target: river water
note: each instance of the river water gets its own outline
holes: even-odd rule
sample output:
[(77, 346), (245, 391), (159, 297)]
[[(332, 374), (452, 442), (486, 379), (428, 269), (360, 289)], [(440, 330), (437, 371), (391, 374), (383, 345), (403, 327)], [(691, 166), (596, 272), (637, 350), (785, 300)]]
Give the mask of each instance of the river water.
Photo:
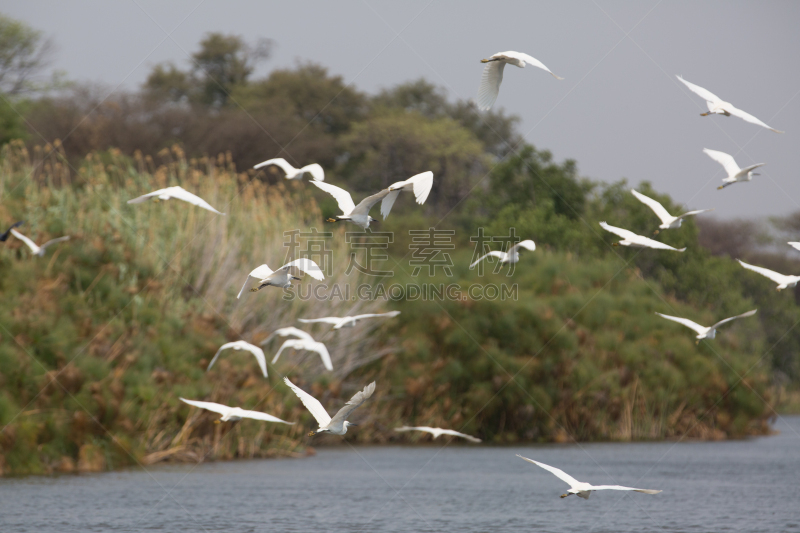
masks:
[[(320, 531), (436, 532), (563, 531), (596, 532), (685, 531), (800, 532), (800, 417), (781, 417), (775, 424), (778, 435), (739, 441), (632, 443), (499, 447), (451, 443), (442, 438), (433, 445), (410, 447), (325, 447), (309, 458), (160, 466), (94, 475), (0, 479), (0, 532), (191, 531), (203, 532)], [(561, 468), (578, 479), (595, 484), (616, 484), (664, 490), (656, 495), (611, 491), (594, 492), (588, 501), (576, 497), (558, 498), (568, 486), (547, 472), (514, 456), (518, 453)]]

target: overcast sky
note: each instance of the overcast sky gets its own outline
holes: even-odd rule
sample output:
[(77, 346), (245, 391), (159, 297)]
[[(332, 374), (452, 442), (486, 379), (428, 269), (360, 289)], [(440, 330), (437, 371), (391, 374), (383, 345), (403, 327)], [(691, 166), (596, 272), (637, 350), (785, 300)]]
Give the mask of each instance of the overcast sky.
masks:
[[(82, 0), (3, 2), (0, 12), (22, 20), (51, 37), (57, 48), (52, 68), (65, 70), (70, 80), (103, 82), (110, 89), (136, 89), (157, 62), (172, 61), (183, 67), (205, 32), (237, 33), (251, 42), (266, 36), (277, 44), (271, 59), (258, 70), (258, 77), (305, 60), (321, 63), (360, 90), (371, 92), (422, 77), (446, 88), (451, 98), (475, 98), (482, 69), (479, 59), (501, 51), (516, 50), (535, 56), (565, 80), (558, 81), (539, 69), (508, 67), (496, 106), (521, 117), (524, 137), (538, 148), (551, 150), (557, 159), (575, 159), (583, 176), (609, 182), (625, 177), (634, 185), (646, 180), (692, 209), (714, 207), (718, 217), (749, 217), (786, 214), (800, 209), (800, 71), (797, 67), (800, 50), (800, 2), (678, 2), (672, 1), (598, 2), (446, 2), (436, 1), (290, 2), (191, 0), (181, 1), (141, 0), (131, 1)], [(706, 104), (675, 80), (678, 73), (786, 133), (780, 135), (732, 117), (699, 117)], [(717, 191), (723, 168), (702, 153), (704, 146), (733, 154), (740, 166), (761, 162), (767, 164), (753, 181)]]

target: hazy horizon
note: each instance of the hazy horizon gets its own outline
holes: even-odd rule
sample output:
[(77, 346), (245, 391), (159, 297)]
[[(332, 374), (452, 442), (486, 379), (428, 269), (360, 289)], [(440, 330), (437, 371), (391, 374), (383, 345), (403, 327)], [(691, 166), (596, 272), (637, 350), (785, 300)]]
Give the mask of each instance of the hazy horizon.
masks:
[[(51, 68), (65, 71), (70, 81), (103, 83), (111, 90), (135, 90), (156, 64), (170, 60), (183, 68), (206, 32), (241, 34), (249, 43), (266, 36), (276, 43), (271, 58), (259, 67), (253, 78), (306, 61), (318, 62), (368, 94), (421, 77), (446, 89), (451, 99), (474, 99), (482, 70), (479, 60), (499, 51), (516, 50), (532, 54), (565, 80), (557, 81), (539, 69), (508, 67), (495, 108), (522, 117), (519, 129), (536, 148), (550, 150), (556, 160), (575, 159), (582, 176), (611, 183), (625, 177), (633, 187), (646, 180), (688, 208), (715, 208), (711, 216), (751, 218), (800, 212), (800, 183), (793, 177), (800, 155), (794, 148), (800, 131), (800, 73), (789, 67), (800, 44), (796, 30), (800, 4), (792, 3), (651, 2), (513, 3), (463, 3), (415, 2), (291, 3), (180, 1), (163, 5), (152, 0), (115, 4), (86, 0), (72, 3), (38, 2), (5, 5), (0, 12), (24, 21), (53, 40), (56, 47)], [(786, 133), (780, 135), (732, 117), (699, 117), (706, 104), (675, 79), (677, 73)], [(724, 176), (722, 167), (701, 152), (705, 147), (733, 154), (740, 166), (761, 162), (767, 163), (753, 182), (715, 190)]]

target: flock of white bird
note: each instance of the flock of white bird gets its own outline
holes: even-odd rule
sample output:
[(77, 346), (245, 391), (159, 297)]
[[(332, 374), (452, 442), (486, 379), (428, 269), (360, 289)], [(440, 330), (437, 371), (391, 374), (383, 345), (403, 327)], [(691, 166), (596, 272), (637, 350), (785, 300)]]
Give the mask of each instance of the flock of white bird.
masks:
[[(433, 184), (433, 172), (425, 172), (393, 184), (355, 204), (349, 192), (325, 181), (324, 169), (316, 162), (297, 169), (283, 158), (273, 158), (256, 165), (255, 169), (273, 166), (280, 168), (288, 179), (302, 179), (305, 174), (311, 175), (310, 183), (334, 197), (342, 214), (327, 220), (331, 222), (348, 221), (366, 230), (376, 220), (368, 214), (374, 205), (381, 201), (381, 215), (386, 219), (401, 191), (412, 192), (418, 204), (425, 203)], [(376, 387), (374, 381), (357, 393), (332, 417), (318, 400), (284, 377), (284, 381), (313, 416), (319, 427), (307, 435), (312, 436), (319, 433), (346, 434), (348, 427), (357, 425), (347, 420), (351, 413), (372, 396)], [(521, 68), (532, 65), (549, 73), (558, 80), (563, 79), (552, 72), (540, 61), (524, 53), (509, 51), (493, 55), (480, 61), (485, 64), (476, 104), (480, 110), (489, 110), (497, 99), (506, 63)], [(302, 258), (291, 261), (274, 271), (265, 264), (251, 270), (236, 299), (241, 298), (247, 291), (254, 292), (269, 286), (286, 288), (299, 278), (293, 272), (301, 271), (317, 280), (324, 280), (323, 272), (314, 261)], [(275, 331), (260, 344), (265, 345), (277, 336), (289, 338), (283, 342), (272, 360), (274, 365), (285, 349), (317, 352), (325, 369), (334, 370), (326, 345), (315, 340), (310, 334), (295, 327), (284, 327)], [(782, 133), (703, 88), (677, 77), (693, 92), (706, 100), (708, 111), (701, 116), (715, 114), (737, 117), (775, 132)], [(562, 498), (574, 494), (587, 500), (593, 490), (620, 490), (654, 494), (662, 491), (611, 485), (596, 486), (576, 480), (558, 468), (518, 455), (517, 456), (548, 471), (571, 486)], [(295, 424), (265, 413), (203, 401), (180, 399), (187, 404), (220, 414), (219, 422), (232, 422), (246, 418), (268, 422)], [(159, 201), (178, 199), (220, 215), (225, 215), (201, 198), (176, 185), (155, 191), (130, 200), (128, 204), (138, 204), (148, 200)], [(705, 153), (724, 167), (727, 175), (719, 189), (752, 179), (753, 171), (764, 163), (740, 168), (729, 154), (704, 148)], [(617, 245), (684, 252), (685, 248), (679, 249), (621, 228), (600, 222), (602, 228), (621, 237)], [(631, 189), (634, 196), (653, 211), (662, 222), (655, 231), (679, 228), (684, 218), (705, 212), (711, 209), (690, 211), (677, 216), (671, 215), (659, 202)], [(715, 338), (717, 328), (730, 321), (755, 315), (756, 309), (740, 315), (724, 319), (709, 327), (702, 326), (688, 319), (655, 313), (662, 317), (683, 324), (697, 333), (697, 341)], [(263, 376), (268, 377), (266, 357), (263, 349), (243, 340), (222, 344), (207, 367), (209, 371), (222, 352), (228, 349), (249, 351), (256, 359)], [(302, 323), (325, 323), (333, 326), (333, 330), (354, 326), (358, 320), (395, 317), (400, 311), (388, 313), (298, 320)], [(524, 240), (503, 251), (492, 251), (470, 264), (471, 269), (488, 257), (494, 257), (502, 264), (518, 263), (520, 248), (533, 251), (537, 248), (532, 240)], [(60, 237), (39, 245), (15, 229), (23, 223), (17, 222), (0, 236), (0, 241), (5, 241), (9, 233), (24, 242), (34, 255), (41, 257), (51, 245), (68, 240), (69, 236)], [(787, 276), (739, 261), (742, 266), (776, 282), (779, 290), (797, 285), (800, 276)], [(462, 438), (472, 442), (482, 442), (478, 438), (449, 429), (420, 426), (395, 428), (397, 432), (417, 431), (429, 433), (435, 439), (442, 435)], [(789, 242), (792, 246), (800, 251), (800, 242)]]

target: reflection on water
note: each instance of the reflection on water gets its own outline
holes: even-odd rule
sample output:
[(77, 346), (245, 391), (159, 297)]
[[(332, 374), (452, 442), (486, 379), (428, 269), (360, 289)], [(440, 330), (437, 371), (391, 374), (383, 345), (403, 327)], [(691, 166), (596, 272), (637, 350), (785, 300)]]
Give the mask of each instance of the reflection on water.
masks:
[[(323, 448), (312, 458), (251, 461), (152, 467), (148, 469), (96, 475), (0, 479), (0, 531), (63, 532), (126, 531), (418, 531), (554, 531), (609, 532), (646, 531), (800, 531), (800, 495), (794, 485), (800, 478), (800, 417), (783, 417), (775, 424), (780, 435), (742, 441), (498, 447), (467, 445), (400, 447)], [(579, 479), (596, 484), (619, 484), (664, 490), (658, 495), (610, 492), (593, 493), (588, 502), (574, 497), (559, 499), (567, 486), (554, 476), (515, 457), (516, 452), (561, 468)]]

